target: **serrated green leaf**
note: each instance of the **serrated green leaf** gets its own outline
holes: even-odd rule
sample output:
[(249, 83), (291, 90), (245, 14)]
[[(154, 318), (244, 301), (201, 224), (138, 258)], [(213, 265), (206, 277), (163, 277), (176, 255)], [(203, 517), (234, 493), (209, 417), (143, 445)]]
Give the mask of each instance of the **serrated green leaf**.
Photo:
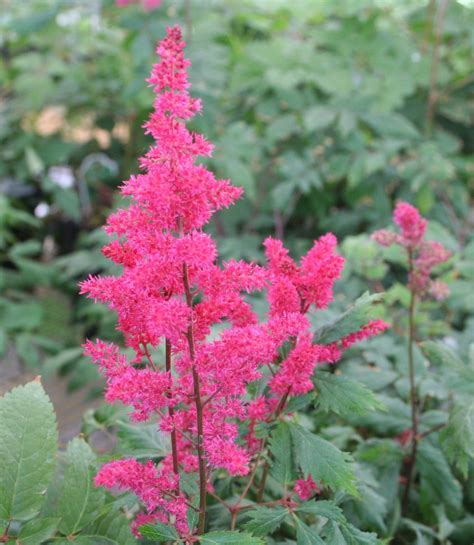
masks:
[(167, 439), (164, 435), (154, 423), (142, 423), (133, 425), (128, 422), (119, 421), (117, 424), (118, 432), (118, 442), (117, 449), (120, 454), (127, 456), (132, 456), (137, 459), (164, 456), (168, 453)]
[(317, 393), (316, 401), (323, 411), (331, 411), (342, 416), (355, 415), (363, 415), (371, 411), (384, 409), (384, 405), (380, 402), (372, 391), (363, 384), (351, 378), (322, 371), (317, 371), (313, 378)]
[(58, 518), (38, 518), (30, 521), (23, 525), (18, 536), (21, 545), (39, 545), (53, 536), (57, 530), (60, 519)]
[(140, 532), (143, 537), (161, 542), (179, 539), (179, 535), (175, 528), (161, 523), (156, 523), (154, 524), (147, 524), (140, 527)]
[(329, 523), (324, 526), (324, 533), (325, 543), (328, 545), (347, 545), (346, 541), (339, 525), (332, 522)]
[(298, 425), (293, 425), (290, 427), (296, 460), (305, 475), (311, 474), (317, 482), (321, 482), (334, 490), (344, 490), (350, 494), (357, 496), (358, 494), (355, 484), (355, 477), (350, 464), (350, 456), (339, 449), (327, 441), (320, 438)]
[(236, 531), (217, 531), (205, 534), (200, 537), (200, 544), (203, 545), (264, 545), (264, 541), (247, 533), (244, 533)]
[(294, 469), (292, 452), (291, 447), (291, 440), (290, 427), (288, 422), (280, 421), (272, 433), (270, 440), (270, 449), (273, 456), (273, 462), (271, 470), (271, 473), (277, 482), (283, 485), (294, 480)]
[(467, 477), (469, 460), (474, 458), (474, 400), (470, 403), (464, 402), (455, 403), (450, 411), (449, 419), (447, 427), (441, 431), (440, 439), (444, 451), (449, 461), (457, 466), (464, 476)]
[(130, 522), (122, 512), (117, 509), (111, 509), (102, 515), (101, 515), (82, 531), (81, 535), (87, 535), (88, 538), (92, 539), (91, 543), (95, 545), (101, 543), (113, 545), (136, 545), (136, 540), (130, 529)]
[(425, 440), (419, 444), (416, 465), (421, 477), (421, 501), (427, 508), (431, 508), (435, 503), (443, 503), (447, 508), (449, 512), (454, 513), (458, 512), (462, 502), (462, 491), (459, 483), (452, 473), (448, 463), (445, 458), (442, 451)]
[(319, 344), (330, 344), (350, 334), (359, 330), (362, 326), (366, 325), (371, 318), (371, 314), (375, 303), (380, 302), (382, 298), (382, 294), (371, 294), (366, 293), (357, 299), (353, 306), (332, 322), (315, 331), (313, 341)]
[(288, 515), (288, 511), (283, 507), (278, 506), (274, 508), (258, 507), (248, 512), (248, 516), (252, 519), (245, 524), (245, 529), (252, 533), (254, 536), (262, 537), (272, 533), (280, 526), (284, 519)]
[(464, 367), (463, 363), (452, 350), (439, 342), (431, 341), (425, 341), (419, 345), (426, 358), (436, 365), (443, 366), (448, 366), (452, 368)]
[(305, 514), (314, 515), (326, 518), (340, 524), (345, 524), (346, 520), (340, 507), (337, 506), (334, 502), (327, 500), (322, 500), (318, 501), (313, 501), (305, 502), (294, 511)]
[(54, 472), (57, 443), (57, 428), (53, 407), (40, 382), (33, 381), (23, 386), (17, 387), (0, 399), (0, 518), (6, 519), (27, 520), (35, 516), (40, 510), (46, 490)]
[(298, 545), (324, 545), (324, 541), (314, 529), (310, 527), (301, 520), (299, 518), (295, 518), (295, 521), (297, 533), (297, 541)]
[(378, 433), (390, 433), (397, 434), (410, 427), (411, 423), (410, 407), (399, 398), (379, 394), (379, 398), (384, 405), (389, 409), (385, 412), (374, 412), (366, 414), (362, 417), (357, 415), (345, 417), (352, 423), (358, 425), (363, 425), (367, 427), (375, 429)]
[(103, 490), (94, 486), (93, 479), (96, 469), (95, 464), (96, 458), (90, 447), (83, 439), (76, 438), (69, 442), (66, 453), (66, 466), (63, 485), (58, 504), (59, 508), (58, 513), (61, 518), (60, 531), (67, 535), (76, 533), (95, 519), (103, 503)]
[(380, 542), (375, 533), (365, 532), (357, 528), (353, 524), (348, 524), (341, 527), (341, 531), (346, 541), (347, 545), (378, 545)]

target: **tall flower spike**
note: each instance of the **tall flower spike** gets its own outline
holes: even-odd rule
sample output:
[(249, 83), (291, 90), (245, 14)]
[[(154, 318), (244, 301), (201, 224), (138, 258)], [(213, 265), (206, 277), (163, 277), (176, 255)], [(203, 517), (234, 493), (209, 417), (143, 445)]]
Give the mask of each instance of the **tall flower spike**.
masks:
[[(143, 172), (124, 182), (120, 192), (131, 200), (130, 205), (111, 214), (105, 229), (111, 240), (103, 249), (105, 255), (123, 268), (119, 276), (91, 277), (81, 284), (81, 292), (107, 305), (118, 314), (118, 326), (135, 355), (130, 362), (115, 345), (99, 341), (86, 343), (85, 350), (106, 378), (106, 399), (132, 406), (134, 420), (155, 419), (162, 433), (170, 435), (171, 451), (157, 466), (151, 460), (144, 464), (132, 459), (116, 460), (102, 467), (95, 482), (100, 486), (130, 490), (138, 497), (145, 511), (139, 514), (133, 527), (136, 533), (141, 522), (156, 521), (174, 525), (185, 542), (196, 542), (187, 525), (186, 506), (196, 501), (192, 494), (186, 495), (181, 484), (182, 473), (198, 473), (198, 534), (205, 528), (206, 496), (217, 468), (231, 475), (244, 476), (250, 471), (253, 456), (265, 446), (255, 432), (260, 422), (268, 422), (283, 411), (288, 395), (300, 395), (312, 389), (311, 376), (316, 365), (336, 361), (346, 347), (383, 329), (380, 324), (373, 324), (341, 342), (326, 346), (313, 345), (307, 310), (325, 308), (333, 298), (333, 286), (342, 271), (343, 258), (336, 253), (336, 239), (331, 233), (320, 238), (297, 266), (280, 241), (266, 239), (267, 268), (234, 260), (219, 265), (216, 244), (202, 229), (216, 211), (232, 204), (243, 192), (226, 180), (218, 180), (198, 159), (211, 153), (213, 147), (200, 135), (189, 131), (185, 123), (201, 110), (200, 100), (191, 98), (180, 28), (172, 27), (156, 49), (161, 60), (153, 67), (149, 82), (155, 92), (154, 109), (144, 129), (156, 142), (139, 161)], [(270, 305), (268, 321), (260, 324), (244, 294), (267, 288)], [(272, 375), (258, 401), (249, 404), (248, 383), (264, 378), (263, 367), (271, 367)], [(164, 362), (157, 360), (153, 348), (165, 344)], [(312, 493), (313, 487), (310, 481), (300, 487), (303, 496)], [(219, 335), (210, 336), (215, 325), (226, 322)], [(247, 419), (249, 426), (239, 426)]]

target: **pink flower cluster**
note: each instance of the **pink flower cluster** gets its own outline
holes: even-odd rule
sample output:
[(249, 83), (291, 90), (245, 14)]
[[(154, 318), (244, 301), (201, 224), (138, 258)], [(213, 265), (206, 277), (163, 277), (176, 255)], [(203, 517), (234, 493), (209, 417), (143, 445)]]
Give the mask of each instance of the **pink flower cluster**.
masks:
[[(183, 56), (184, 45), (179, 27), (170, 28), (157, 49), (161, 61), (153, 67), (149, 82), (156, 94), (154, 110), (144, 128), (156, 141), (140, 161), (143, 173), (130, 178), (121, 186), (122, 195), (131, 198), (131, 205), (110, 215), (105, 229), (111, 238), (103, 253), (122, 267), (121, 276), (91, 277), (82, 283), (80, 292), (108, 305), (118, 314), (118, 326), (136, 356), (129, 361), (116, 346), (97, 340), (85, 344), (85, 351), (100, 368), (106, 379), (106, 399), (110, 402), (119, 401), (133, 408), (133, 418), (139, 421), (157, 417), (161, 431), (171, 436), (172, 452), (157, 465), (129, 459), (104, 464), (96, 479), (97, 485), (134, 491), (147, 511), (136, 522), (172, 520), (183, 537), (189, 531), (186, 520), (186, 497), (179, 482), (181, 473), (198, 472), (205, 488), (212, 487), (213, 469), (223, 469), (233, 476), (245, 475), (264, 443), (254, 435), (258, 423), (272, 422), (282, 414), (288, 397), (307, 393), (313, 388), (311, 377), (317, 364), (336, 362), (347, 347), (388, 327), (381, 321), (371, 322), (359, 331), (330, 345), (314, 345), (307, 313), (312, 309), (326, 308), (333, 298), (333, 285), (340, 276), (345, 261), (336, 251), (336, 238), (330, 233), (319, 238), (297, 266), (280, 241), (270, 238), (265, 241), (267, 266), (233, 260), (219, 264), (215, 241), (201, 230), (215, 211), (227, 207), (240, 197), (243, 190), (215, 177), (197, 158), (210, 155), (213, 147), (200, 135), (187, 130), (185, 122), (200, 111), (201, 103), (189, 95), (187, 73), (189, 62)], [(244, 295), (255, 290), (267, 290), (269, 309), (267, 320), (260, 322)], [(268, 381), (262, 393), (252, 400), (246, 390), (249, 383), (264, 378)], [(315, 489), (311, 480), (294, 488), (302, 498)], [(165, 363), (156, 358), (154, 348), (166, 345)], [(219, 337), (210, 337), (216, 324), (224, 324)]]
[(422, 217), (416, 208), (406, 202), (399, 202), (394, 210), (393, 221), (399, 228), (399, 233), (383, 229), (375, 232), (372, 237), (375, 241), (384, 246), (396, 244), (401, 246), (407, 250), (410, 271), (409, 276), (409, 283), (414, 292), (421, 296), (429, 294), (439, 300), (445, 298), (449, 293), (449, 289), (446, 284), (438, 280), (432, 280), (431, 276), (434, 267), (448, 260), (451, 254), (441, 243), (434, 241), (429, 241), (425, 239), (426, 230), (428, 223), (426, 219)]
[(313, 495), (320, 492), (320, 488), (318, 486), (314, 481), (310, 474), (306, 479), (300, 479), (295, 482), (294, 489), (294, 493), (296, 493), (302, 501), (306, 501), (310, 499)]

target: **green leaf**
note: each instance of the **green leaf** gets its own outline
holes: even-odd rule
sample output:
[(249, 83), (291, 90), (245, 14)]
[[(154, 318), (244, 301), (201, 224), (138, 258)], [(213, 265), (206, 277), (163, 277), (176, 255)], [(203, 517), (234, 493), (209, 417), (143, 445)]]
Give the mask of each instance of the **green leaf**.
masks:
[(106, 543), (114, 545), (136, 545), (136, 540), (130, 529), (130, 522), (124, 514), (117, 509), (111, 509), (99, 517), (90, 525), (83, 529), (82, 534), (86, 535), (92, 539), (91, 543), (94, 545), (101, 543)]
[(385, 113), (369, 113), (364, 115), (363, 117), (367, 124), (382, 136), (387, 136), (409, 140), (416, 139), (419, 135), (419, 133), (415, 126), (405, 117), (400, 114), (389, 112)]
[(357, 528), (353, 524), (348, 524), (340, 527), (346, 541), (347, 545), (376, 545), (380, 543), (375, 533), (365, 532)]
[(264, 541), (247, 533), (243, 533), (236, 531), (217, 531), (205, 534), (200, 537), (200, 544), (203, 545), (264, 545)]
[(320, 438), (298, 425), (294, 425), (290, 427), (296, 460), (300, 466), (305, 475), (311, 474), (316, 481), (324, 483), (324, 485), (336, 490), (342, 489), (351, 494), (357, 496), (358, 494), (355, 484), (355, 477), (350, 464), (350, 456), (346, 453), (344, 453), (327, 441)]
[(444, 451), (449, 461), (457, 466), (464, 476), (467, 477), (468, 471), (469, 460), (474, 458), (474, 400), (470, 403), (464, 402), (459, 402), (454, 404), (450, 411), (449, 419), (447, 427), (443, 429), (440, 435), (440, 439)]
[(298, 545), (324, 545), (324, 541), (315, 530), (310, 527), (298, 518), (295, 518), (296, 527), (297, 533), (297, 541)]
[(21, 545), (39, 545), (53, 536), (57, 530), (60, 519), (58, 518), (41, 518), (37, 519), (33, 519), (22, 526), (18, 537)]
[(416, 465), (421, 477), (421, 502), (428, 509), (437, 503), (443, 503), (448, 509), (448, 513), (457, 513), (462, 503), (462, 493), (461, 486), (452, 473), (450, 468), (441, 450), (435, 447), (427, 441), (419, 443)]
[(160, 456), (163, 457), (168, 453), (168, 445), (166, 437), (158, 428), (156, 424), (145, 423), (132, 425), (128, 422), (120, 421), (117, 422), (118, 434), (118, 440), (117, 451), (121, 454), (127, 456), (132, 456), (138, 459), (147, 459)]
[(0, 519), (28, 520), (35, 516), (40, 510), (46, 490), (54, 472), (57, 443), (57, 432), (56, 421), (52, 404), (39, 382), (34, 381), (23, 386), (17, 387), (0, 399)]
[(325, 128), (332, 124), (336, 117), (336, 112), (330, 110), (325, 106), (320, 106), (316, 105), (309, 108), (304, 114), (304, 124), (305, 128), (309, 131), (317, 130)]
[(327, 500), (321, 500), (319, 501), (314, 501), (306, 502), (296, 509), (296, 512), (305, 514), (314, 515), (326, 518), (340, 524), (345, 524), (346, 520), (340, 507), (337, 506), (334, 502)]
[(325, 525), (324, 530), (325, 543), (328, 545), (348, 545), (345, 539), (340, 526), (332, 522)]
[(172, 540), (173, 541), (179, 538), (179, 535), (175, 528), (161, 523), (156, 523), (154, 524), (147, 524), (140, 527), (140, 532), (143, 537), (161, 542), (168, 541)]
[(290, 427), (287, 422), (281, 421), (272, 432), (270, 440), (270, 449), (273, 456), (273, 462), (271, 470), (271, 473), (277, 482), (284, 485), (294, 480), (294, 473), (293, 458), (291, 448), (291, 440)]
[(426, 341), (419, 345), (423, 353), (428, 360), (434, 364), (442, 367), (447, 366), (454, 369), (464, 366), (463, 362), (458, 358), (454, 352), (440, 342)]
[(247, 514), (252, 519), (245, 524), (245, 529), (257, 536), (262, 537), (272, 533), (280, 526), (284, 519), (288, 515), (288, 511), (283, 507), (278, 506), (274, 508), (257, 507)]
[(374, 303), (381, 302), (382, 294), (371, 294), (366, 293), (357, 299), (353, 306), (331, 323), (326, 325), (315, 331), (313, 339), (315, 343), (322, 344), (330, 344), (358, 330), (370, 321)]
[(319, 371), (314, 375), (313, 379), (317, 392), (316, 400), (321, 409), (327, 412), (332, 411), (341, 416), (354, 415), (363, 415), (370, 411), (377, 410), (381, 410), (385, 407), (377, 398), (373, 392), (362, 383), (350, 378), (340, 375), (332, 374), (328, 372)]
[(66, 453), (66, 466), (62, 491), (60, 496), (58, 513), (61, 518), (60, 531), (67, 535), (76, 533), (95, 519), (103, 503), (103, 493), (102, 489), (95, 487), (93, 481), (96, 469), (95, 464), (96, 458), (90, 447), (83, 439), (76, 438), (69, 442)]

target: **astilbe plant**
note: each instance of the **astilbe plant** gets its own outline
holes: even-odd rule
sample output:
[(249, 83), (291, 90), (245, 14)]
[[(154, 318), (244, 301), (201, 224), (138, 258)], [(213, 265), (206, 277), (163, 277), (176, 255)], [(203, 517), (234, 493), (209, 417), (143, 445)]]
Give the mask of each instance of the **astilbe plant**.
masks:
[(401, 435), (401, 443), (409, 443), (411, 451), (408, 460), (408, 468), (404, 479), (406, 484), (402, 504), (405, 511), (407, 509), (415, 464), (419, 439), (419, 405), (417, 397), (414, 357), (415, 331), (415, 313), (417, 301), (424, 298), (433, 297), (437, 300), (443, 300), (449, 293), (449, 287), (443, 282), (433, 278), (433, 269), (448, 260), (452, 254), (439, 242), (426, 239), (427, 220), (423, 218), (415, 207), (405, 202), (398, 202), (393, 214), (393, 222), (399, 228), (399, 232), (383, 229), (373, 233), (372, 238), (383, 246), (399, 245), (405, 255), (408, 274), (407, 282), (410, 293), (408, 324), (408, 366), (410, 386), (410, 398), (412, 427)]
[[(212, 147), (202, 136), (188, 130), (185, 123), (201, 110), (200, 101), (188, 95), (187, 61), (183, 54), (184, 45), (179, 27), (170, 28), (156, 50), (161, 59), (153, 68), (148, 81), (156, 94), (153, 112), (144, 127), (156, 142), (141, 159), (142, 174), (130, 177), (121, 188), (122, 195), (132, 198), (130, 205), (111, 214), (105, 228), (112, 241), (102, 249), (105, 255), (123, 268), (120, 276), (91, 277), (82, 283), (81, 291), (89, 297), (109, 305), (118, 314), (118, 327), (135, 356), (131, 361), (114, 345), (99, 340), (86, 342), (85, 351), (99, 367), (106, 379), (106, 400), (132, 406), (134, 421), (144, 421), (157, 416), (161, 432), (170, 436), (170, 454), (159, 462), (142, 463), (130, 458), (105, 463), (96, 477), (97, 485), (134, 492), (146, 510), (135, 518), (135, 529), (148, 522), (172, 524), (185, 542), (192, 542), (206, 530), (206, 496), (216, 497), (214, 486), (218, 473), (238, 477), (239, 497), (235, 504), (220, 501), (230, 511), (232, 528), (243, 501), (252, 488), (257, 487), (256, 502), (261, 502), (268, 468), (268, 441), (259, 435), (258, 428), (273, 423), (284, 415), (289, 399), (312, 391), (312, 376), (316, 366), (336, 362), (347, 347), (388, 327), (383, 321), (371, 321), (330, 344), (314, 344), (307, 313), (312, 309), (324, 309), (333, 300), (333, 284), (340, 276), (345, 261), (336, 251), (336, 238), (330, 233), (317, 240), (298, 266), (278, 239), (265, 240), (266, 266), (232, 260), (219, 264), (215, 242), (202, 230), (216, 211), (232, 205), (243, 193), (227, 180), (218, 180), (197, 158), (211, 155)], [(319, 476), (305, 474), (281, 501), (286, 502), (294, 493), (304, 500), (312, 496), (322, 484)], [(269, 315), (261, 323), (245, 298), (247, 292), (265, 290), (269, 300)], [(184, 474), (197, 475), (198, 493), (183, 484)], [(209, 339), (214, 324), (227, 324), (216, 339)], [(164, 361), (156, 361), (153, 348), (164, 344)], [(186, 516), (189, 510), (197, 512), (198, 522), (194, 529)], [(263, 382), (255, 395), (249, 395), (247, 386), (257, 381)]]

